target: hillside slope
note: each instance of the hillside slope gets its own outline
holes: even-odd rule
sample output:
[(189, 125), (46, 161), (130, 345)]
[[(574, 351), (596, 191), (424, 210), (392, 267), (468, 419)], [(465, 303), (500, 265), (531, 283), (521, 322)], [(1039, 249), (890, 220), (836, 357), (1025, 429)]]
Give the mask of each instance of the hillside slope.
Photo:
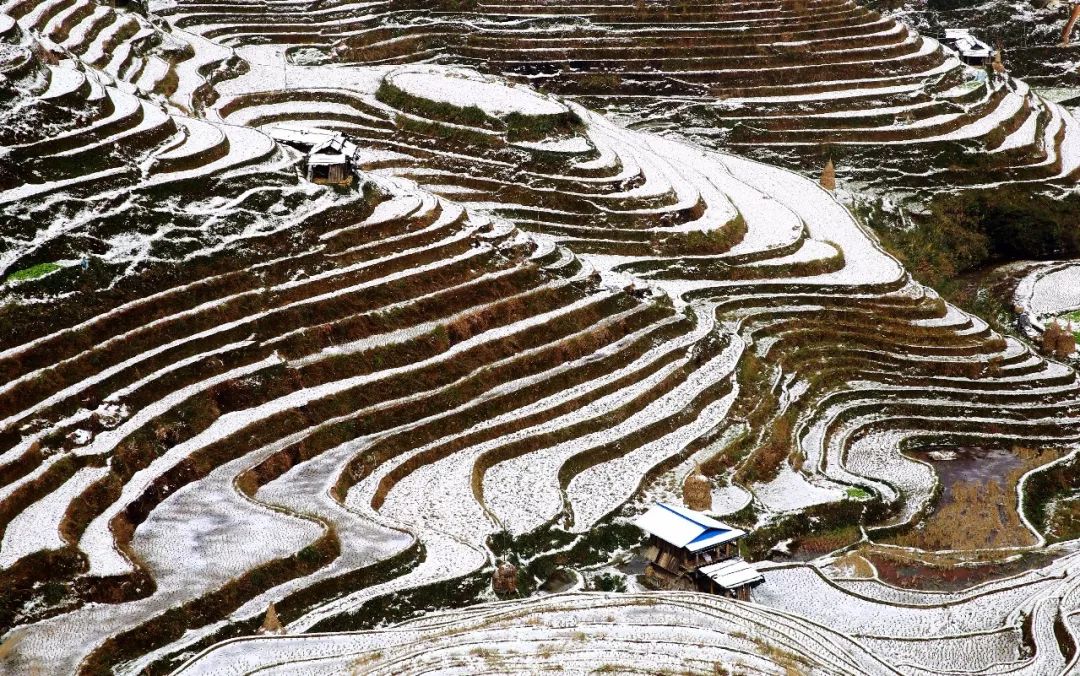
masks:
[[(1080, 33), (1073, 33), (1073, 46), (1061, 47), (1061, 33), (1070, 12), (1069, 2), (1039, 7), (1043, 3), (1026, 0), (993, 0), (989, 2), (955, 2), (933, 3), (920, 2), (900, 3), (886, 0), (866, 4), (898, 18), (921, 32), (933, 35), (942, 34), (946, 27), (969, 27), (990, 44), (1001, 44), (1010, 72), (1037, 87), (1049, 90), (1080, 88), (1080, 50), (1076, 46), (1080, 41)], [(1075, 93), (1065, 99), (1071, 107), (1077, 106)]]
[[(1080, 383), (1074, 370), (993, 329), (913, 280), (830, 191), (788, 170), (619, 123), (580, 102), (518, 81), (461, 64), (413, 63), (429, 56), (412, 37), (424, 16), (440, 44), (514, 52), (523, 45), (487, 31), (565, 30), (575, 4), (487, 8), (508, 20), (447, 39), (454, 14), (387, 5), (176, 4), (166, 16), (130, 20), (159, 37), (132, 41), (125, 59), (147, 73), (164, 43), (217, 42), (172, 64), (183, 86), (170, 91), (55, 42), (65, 30), (89, 35), (114, 9), (59, 0), (0, 16), (0, 188), (3, 285), (0, 348), (0, 638), (13, 640), (12, 669), (53, 673), (246, 673), (257, 668), (386, 671), (509, 669), (523, 660), (572, 671), (634, 663), (635, 645), (659, 644), (646, 666), (710, 673), (716, 662), (770, 672), (927, 674), (976, 668), (1025, 673), (1066, 673), (1077, 658), (1074, 509), (1080, 430)], [(793, 552), (801, 560), (768, 565), (752, 605), (692, 594), (641, 594), (633, 574), (614, 566), (641, 542), (628, 520), (655, 499), (680, 500), (678, 485), (697, 466), (712, 478), (716, 512), (750, 531), (743, 553), (755, 562)], [(982, 142), (1002, 129), (1001, 105), (1051, 143), (1038, 163), (1008, 169), (1015, 180), (1073, 172), (1065, 164), (1073, 120), (1011, 80), (966, 88), (986, 105), (954, 126), (979, 142), (912, 136), (896, 146), (971, 150), (974, 163), (1001, 159)], [(842, 41), (796, 6), (763, 3), (589, 8), (589, 19), (640, 37), (651, 25), (725, 10), (732, 16), (700, 29), (723, 43), (754, 7), (765, 64), (803, 31)], [(823, 3), (844, 35), (860, 24), (868, 46), (893, 41), (896, 59), (916, 70), (880, 74), (923, 91), (927, 67), (952, 91), (969, 75), (927, 41), (852, 4)], [(524, 596), (560, 568), (590, 587), (614, 574), (632, 593), (607, 596), (578, 593), (490, 604), (490, 574), (498, 560), (515, 560)], [(355, 183), (331, 188), (303, 180), (303, 156), (273, 137), (331, 138), (336, 133), (357, 144)], [(611, 102), (663, 126), (667, 77), (640, 79), (644, 98)], [(251, 639), (271, 603), (290, 636)], [(793, 74), (769, 87), (816, 89), (835, 103), (841, 84), (806, 85)], [(394, 16), (402, 34), (389, 38), (372, 25)], [(547, 83), (566, 92), (589, 79), (572, 76)], [(362, 55), (378, 35), (393, 55)], [(857, 146), (865, 128), (843, 130)]]
[(567, 0), (530, 4), (448, 3), (393, 0), (356, 13), (350, 3), (325, 3), (312, 15), (301, 2), (253, 2), (233, 17), (233, 4), (186, 0), (159, 6), (162, 13), (176, 25), (231, 45), (264, 40), (293, 46), (299, 59), (368, 64), (451, 61), (517, 79), (544, 90), (578, 97), (590, 107), (601, 107), (627, 121), (715, 148), (732, 148), (752, 156), (814, 173), (830, 155), (841, 161), (841, 176), (857, 185), (893, 194), (1013, 181), (1074, 186), (1080, 169), (1080, 126), (1058, 106), (1034, 95), (1023, 82), (988, 76), (984, 69), (967, 67), (930, 37), (855, 3), (839, 0), (668, 3), (645, 2), (590, 5)]

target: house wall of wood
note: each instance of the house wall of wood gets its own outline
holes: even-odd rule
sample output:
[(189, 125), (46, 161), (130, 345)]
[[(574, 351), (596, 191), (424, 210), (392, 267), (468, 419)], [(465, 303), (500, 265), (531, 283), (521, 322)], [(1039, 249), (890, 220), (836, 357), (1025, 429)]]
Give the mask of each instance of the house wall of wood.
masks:
[(319, 184), (333, 184), (337, 185), (349, 183), (353, 180), (348, 163), (343, 163), (339, 164), (326, 164), (308, 165), (307, 176), (309, 181)]
[(745, 584), (733, 589), (727, 589), (722, 587), (706, 575), (699, 575), (698, 579), (699, 587), (701, 591), (745, 601), (750, 601), (750, 591), (753, 585), (752, 583)]
[(684, 548), (677, 547), (651, 534), (645, 550), (646, 557), (658, 566), (671, 573), (676, 574), (683, 572), (696, 570), (702, 566), (718, 562), (738, 555), (738, 548), (736, 542), (730, 542), (697, 552), (691, 552)]

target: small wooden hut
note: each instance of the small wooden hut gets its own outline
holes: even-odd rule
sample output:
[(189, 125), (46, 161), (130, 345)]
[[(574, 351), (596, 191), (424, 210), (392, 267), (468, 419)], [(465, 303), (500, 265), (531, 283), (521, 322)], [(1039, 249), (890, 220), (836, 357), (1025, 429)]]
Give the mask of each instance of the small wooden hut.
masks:
[(698, 569), (700, 581), (709, 592), (749, 601), (749, 591), (752, 586), (764, 580), (763, 576), (751, 565), (739, 557), (735, 557)]
[(278, 142), (292, 147), (306, 154), (304, 171), (307, 180), (319, 184), (346, 186), (351, 185), (355, 177), (353, 160), (358, 150), (357, 145), (340, 134), (312, 129), (297, 129), (281, 126), (268, 129), (268, 134)]
[(985, 66), (991, 64), (995, 52), (987, 44), (973, 35), (970, 29), (964, 28), (957, 29), (946, 29), (944, 37), (939, 41), (952, 49), (953, 49), (962, 62), (972, 66)]
[(321, 148), (314, 151), (308, 156), (306, 166), (307, 179), (313, 183), (333, 185), (350, 185), (353, 179), (351, 162), (350, 158), (338, 151), (327, 148)]

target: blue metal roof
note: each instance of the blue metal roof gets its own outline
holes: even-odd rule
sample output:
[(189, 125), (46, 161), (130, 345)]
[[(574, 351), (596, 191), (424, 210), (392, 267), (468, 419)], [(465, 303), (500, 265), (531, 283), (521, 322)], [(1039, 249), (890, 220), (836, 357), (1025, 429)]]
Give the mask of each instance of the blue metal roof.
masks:
[(745, 531), (727, 525), (699, 512), (664, 503), (657, 503), (635, 521), (640, 528), (678, 547), (685, 548), (691, 551), (698, 551), (734, 540), (745, 535)]

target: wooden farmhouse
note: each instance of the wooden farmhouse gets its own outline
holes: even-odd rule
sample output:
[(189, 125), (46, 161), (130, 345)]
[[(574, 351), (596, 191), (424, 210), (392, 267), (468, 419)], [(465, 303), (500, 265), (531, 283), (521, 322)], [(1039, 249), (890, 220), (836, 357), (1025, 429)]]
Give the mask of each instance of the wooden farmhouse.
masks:
[(350, 185), (353, 177), (350, 158), (340, 152), (326, 148), (312, 153), (308, 156), (306, 165), (307, 171), (307, 180), (318, 184), (341, 185)]
[(650, 535), (643, 555), (650, 561), (645, 574), (662, 587), (670, 589), (695, 589), (746, 600), (749, 596), (749, 588), (765, 579), (760, 573), (738, 555), (738, 540), (745, 536), (746, 532), (713, 519), (702, 513), (674, 505), (659, 502), (635, 520), (635, 524)]
[(310, 129), (295, 129), (283, 126), (268, 129), (269, 135), (279, 142), (306, 153), (304, 165), (305, 176), (308, 181), (319, 184), (349, 186), (354, 181), (353, 159), (358, 150), (357, 145), (340, 134)]

